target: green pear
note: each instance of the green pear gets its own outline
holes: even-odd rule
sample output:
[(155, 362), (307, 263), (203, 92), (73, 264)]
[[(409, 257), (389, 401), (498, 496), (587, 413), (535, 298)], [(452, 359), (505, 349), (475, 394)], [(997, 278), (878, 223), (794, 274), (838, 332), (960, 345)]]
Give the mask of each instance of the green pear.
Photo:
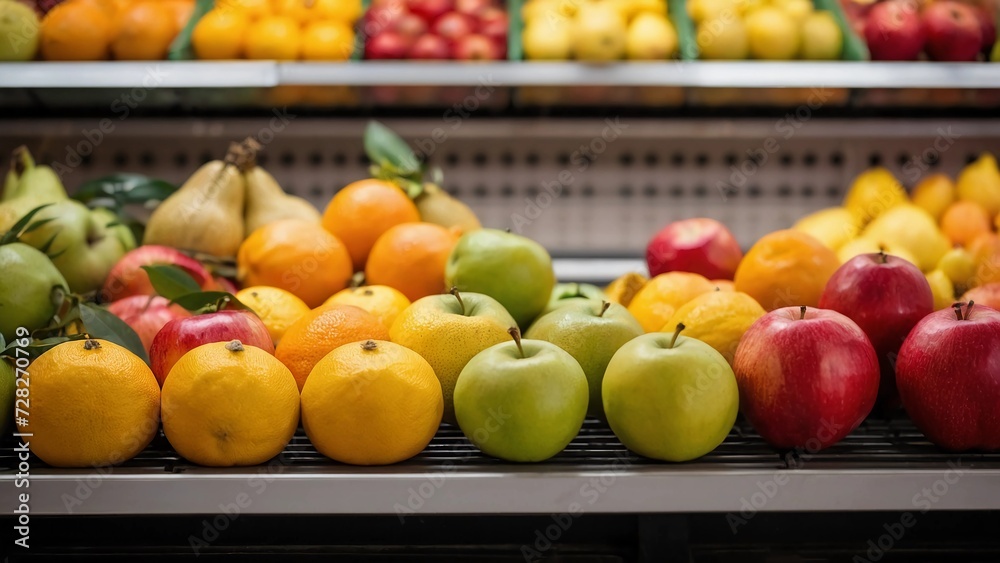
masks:
[(13, 341), (17, 327), (24, 327), (31, 331), (46, 326), (57, 312), (62, 299), (54, 299), (54, 288), (60, 288), (62, 292), (68, 292), (68, 285), (65, 279), (44, 253), (26, 244), (20, 243), (10, 243), (0, 247), (0, 272), (4, 272), (0, 279), (0, 332), (7, 342)]
[(611, 358), (627, 342), (645, 333), (641, 325), (624, 306), (603, 301), (574, 299), (555, 310), (539, 317), (525, 334), (526, 338), (546, 341), (554, 344), (570, 354), (581, 365), (587, 378), (589, 387), (589, 397), (588, 415), (604, 419), (604, 412), (601, 392), (604, 375)]
[(489, 295), (501, 303), (521, 327), (525, 327), (547, 306), (555, 281), (555, 277), (550, 256), (544, 248), (536, 242), (522, 236), (494, 229), (480, 229), (466, 234), (461, 237), (449, 256), (445, 271), (446, 284), (463, 292), (474, 292)]
[(0, 38), (0, 61), (13, 61), (22, 62), (34, 59), (39, 48), (40, 36), (40, 22), (33, 8), (20, 1), (0, 1)]
[(497, 344), (481, 352), (471, 359), (459, 376), (454, 395), (456, 418), (465, 436), (484, 453), (507, 461), (526, 462), (544, 461), (562, 451), (579, 432), (586, 414), (588, 395), (587, 379), (581, 367), (571, 355), (549, 342), (520, 339), (515, 328), (511, 330), (517, 341)]
[(578, 283), (557, 283), (553, 288), (548, 304), (541, 314), (543, 315), (555, 310), (565, 305), (581, 301), (590, 301), (595, 300), (598, 304), (606, 298), (602, 289), (592, 284)]
[(23, 146), (13, 150), (11, 170), (5, 178), (3, 200), (0, 204), (0, 232), (5, 232), (30, 211), (42, 205), (66, 200), (68, 197), (59, 177), (52, 168), (42, 165), (36, 165), (28, 150)]

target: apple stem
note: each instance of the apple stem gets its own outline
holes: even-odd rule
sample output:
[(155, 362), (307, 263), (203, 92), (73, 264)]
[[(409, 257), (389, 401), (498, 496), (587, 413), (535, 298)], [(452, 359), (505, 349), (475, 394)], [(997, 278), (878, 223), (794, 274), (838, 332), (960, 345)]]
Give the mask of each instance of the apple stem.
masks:
[(964, 320), (963, 317), (962, 310), (961, 312), (962, 303), (956, 302), (951, 306), (955, 309), (956, 315), (958, 320)]
[(966, 311), (964, 316), (964, 320), (968, 320), (975, 302), (972, 300), (970, 300), (966, 308)]
[(807, 310), (807, 306), (801, 306), (800, 309), (800, 320), (804, 320)]
[(516, 327), (509, 327), (508, 332), (514, 340), (522, 358), (526, 358), (524, 352), (521, 342), (521, 337), (519, 329)]
[(142, 312), (145, 313), (151, 305), (156, 297), (156, 295), (151, 295), (145, 304), (142, 309)]
[(242, 344), (239, 340), (233, 340), (227, 343), (225, 347), (228, 351), (233, 352), (241, 352), (245, 350), (244, 346)]
[(879, 257), (880, 263), (884, 264), (887, 263), (887, 255), (885, 251), (885, 247), (881, 244), (879, 247)]
[(101, 348), (101, 344), (96, 340), (91, 339), (87, 339), (84, 344), (84, 349), (89, 351)]
[(600, 312), (597, 317), (603, 317), (603, 315), (609, 308), (611, 304), (611, 303), (605, 300), (603, 301), (602, 302), (602, 307)]
[(377, 349), (377, 343), (373, 340), (367, 340), (361, 344), (362, 350), (369, 351), (373, 351)]
[(670, 343), (670, 348), (673, 348), (681, 332), (687, 327), (682, 323), (678, 323)]
[(461, 298), (459, 291), (454, 285), (448, 292), (455, 296), (459, 303), (461, 308), (462, 314), (465, 315), (466, 311), (463, 300)]

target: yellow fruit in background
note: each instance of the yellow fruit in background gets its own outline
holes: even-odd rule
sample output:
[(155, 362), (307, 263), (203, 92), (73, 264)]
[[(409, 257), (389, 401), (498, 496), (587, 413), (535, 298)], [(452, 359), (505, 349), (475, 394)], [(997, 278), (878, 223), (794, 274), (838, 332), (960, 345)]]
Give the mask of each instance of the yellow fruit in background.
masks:
[(302, 58), (306, 60), (328, 60), (333, 61), (350, 59), (354, 46), (355, 37), (352, 29), (345, 23), (333, 20), (326, 20), (309, 24), (305, 27), (302, 37)]
[(907, 250), (903, 248), (871, 238), (861, 237), (844, 244), (837, 252), (837, 256), (841, 263), (845, 263), (854, 257), (863, 254), (868, 254), (877, 253), (881, 251), (901, 258), (915, 265), (918, 265), (917, 259)]
[(934, 174), (924, 178), (914, 187), (912, 195), (912, 203), (928, 212), (935, 220), (939, 220), (946, 210), (956, 198), (956, 192), (954, 184), (948, 176), (943, 174)]
[(441, 422), (444, 406), (441, 386), (431, 366), (417, 353), (400, 345), (385, 341), (368, 340), (344, 345), (332, 351), (314, 367), (301, 394), (303, 429), (318, 452), (337, 461), (358, 465), (382, 465), (395, 463), (409, 459), (424, 449), (436, 433)]
[(288, 369), (272, 355), (256, 347), (235, 341), (219, 342), (202, 345), (186, 353), (171, 369), (162, 389), (163, 430), (167, 439), (180, 455), (196, 464), (215, 467), (245, 466), (261, 464), (279, 454), (293, 437), (299, 421), (299, 396), (295, 381)]
[(698, 274), (683, 272), (669, 272), (654, 277), (639, 290), (628, 306), (628, 310), (634, 315), (647, 333), (660, 330), (678, 308), (699, 295), (713, 291), (715, 287), (708, 279)]
[(787, 60), (794, 59), (798, 54), (801, 42), (801, 33), (797, 24), (788, 14), (777, 8), (769, 6), (764, 6), (749, 13), (746, 18), (750, 52), (753, 58), (771, 60)]
[(306, 303), (290, 292), (283, 289), (266, 286), (254, 286), (242, 289), (235, 295), (238, 300), (253, 310), (265, 325), (274, 343), (278, 344), (287, 329), (310, 310)]
[(976, 263), (972, 254), (968, 250), (958, 247), (950, 250), (943, 256), (937, 265), (936, 269), (944, 272), (955, 287), (955, 293), (963, 293), (974, 285), (976, 280)]
[(717, 21), (720, 23), (731, 20), (740, 19), (741, 14), (737, 7), (738, 2), (734, 0), (692, 0), (687, 3), (687, 11), (694, 22), (698, 24), (705, 22)]
[(622, 58), (626, 53), (627, 22), (611, 3), (598, 2), (583, 4), (579, 7), (571, 25), (572, 53), (577, 60), (600, 62), (617, 60)]
[(534, 21), (526, 25), (522, 34), (522, 41), (525, 57), (530, 60), (568, 60), (572, 55), (572, 39), (571, 28), (568, 20), (558, 20), (551, 23), (544, 21)]
[(642, 14), (654, 14), (666, 18), (668, 14), (667, 11), (667, 3), (660, 0), (622, 0), (623, 14), (628, 22), (634, 18)]
[(574, 17), (580, 3), (561, 0), (531, 0), (523, 5), (521, 10), (522, 18), (526, 24), (531, 23), (545, 23), (546, 25), (558, 23), (567, 23), (569, 19)]
[(844, 207), (832, 207), (815, 212), (800, 219), (793, 225), (793, 229), (811, 235), (829, 248), (835, 251), (858, 235), (860, 228), (854, 215)]
[(747, 293), (768, 311), (784, 307), (805, 305), (816, 307), (828, 280), (841, 264), (834, 252), (812, 237), (802, 232), (791, 230), (782, 230), (767, 235), (758, 240), (744, 257), (736, 272), (734, 282), (736, 291)]
[(942, 231), (953, 244), (967, 246), (980, 236), (991, 232), (990, 218), (986, 210), (978, 203), (966, 200), (962, 200), (953, 203), (949, 206), (940, 219), (940, 226)]
[(648, 279), (643, 275), (633, 272), (628, 272), (613, 281), (603, 290), (609, 301), (628, 307), (637, 292), (647, 283)]
[(30, 405), (24, 407), (29, 413), (27, 426), (18, 425), (18, 431), (34, 434), (30, 439), (31, 451), (47, 464), (57, 467), (73, 467), (90, 468), (117, 464), (132, 458), (148, 445), (159, 430), (160, 400), (159, 386), (150, 368), (138, 357), (119, 345), (107, 341), (87, 339), (62, 343), (44, 353), (30, 365), (30, 385), (17, 385), (16, 389), (30, 389)]
[(306, 25), (324, 20), (333, 20), (351, 26), (362, 14), (361, 0), (272, 0), (273, 13), (293, 18), (302, 25)]
[(924, 273), (934, 269), (941, 258), (952, 246), (946, 237), (941, 233), (932, 217), (923, 209), (908, 203), (891, 208), (869, 224), (862, 232), (862, 237), (883, 242), (908, 251), (917, 260), (916, 264)]
[[(814, 6), (810, 0), (782, 0), (778, 1), (772, 0), (771, 4), (780, 9), (788, 15), (796, 22), (804, 26), (803, 31), (803, 41), (808, 40), (808, 29), (805, 24), (808, 20), (809, 16), (815, 13), (821, 13), (833, 16), (828, 12), (814, 12)], [(839, 26), (837, 29), (839, 38)]]
[(215, 5), (215, 9), (228, 13), (242, 14), (252, 20), (260, 19), (268, 16), (273, 13), (272, 7), (269, 0), (218, 0)]
[(907, 195), (900, 184), (888, 169), (881, 167), (876, 167), (865, 171), (856, 177), (844, 201), (844, 206), (856, 216), (863, 226), (884, 213), (888, 210), (907, 201)]
[(372, 285), (345, 289), (332, 296), (325, 302), (324, 306), (337, 304), (344, 305), (352, 305), (360, 308), (374, 315), (389, 329), (399, 314), (407, 308), (411, 303), (400, 291), (385, 285)]
[(727, 19), (712, 20), (699, 26), (696, 35), (696, 40), (701, 58), (707, 60), (741, 60), (749, 57), (749, 34), (745, 23), (742, 19), (735, 17)]
[(931, 273), (924, 274), (930, 286), (934, 300), (934, 310), (940, 310), (951, 307), (955, 301), (955, 293), (953, 284), (947, 275), (940, 270), (933, 270)]
[(196, 24), (192, 36), (192, 46), (197, 58), (204, 60), (221, 60), (242, 58), (244, 53), (245, 39), (250, 22), (248, 17), (242, 13), (214, 9), (209, 12)]
[[(807, 12), (798, 16), (791, 16), (801, 22), (802, 32), (801, 58), (808, 60), (841, 60), (843, 49), (843, 37), (842, 32), (832, 13), (827, 11)], [(802, 0), (803, 3), (808, 4), (811, 11), (811, 3), (807, 0)]]
[(992, 218), (1000, 214), (1000, 174), (995, 157), (989, 153), (983, 153), (978, 159), (964, 168), (959, 175), (956, 182), (958, 198), (964, 200), (976, 202), (982, 206)]
[(301, 51), (300, 27), (295, 20), (286, 16), (265, 16), (252, 23), (248, 29), (246, 36), (245, 54), (248, 59), (267, 60), (295, 60), (299, 58)]
[(678, 39), (676, 31), (671, 23), (665, 16), (649, 13), (642, 13), (635, 17), (633, 21), (629, 24), (626, 41), (626, 57), (635, 60), (661, 60), (674, 58), (678, 48)]
[(698, 296), (679, 308), (661, 329), (660, 332), (672, 332), (680, 322), (685, 326), (683, 334), (688, 337), (695, 338), (709, 345), (725, 357), (726, 361), (732, 366), (736, 349), (743, 335), (755, 321), (767, 313), (752, 297), (744, 293), (733, 291), (713, 291)]

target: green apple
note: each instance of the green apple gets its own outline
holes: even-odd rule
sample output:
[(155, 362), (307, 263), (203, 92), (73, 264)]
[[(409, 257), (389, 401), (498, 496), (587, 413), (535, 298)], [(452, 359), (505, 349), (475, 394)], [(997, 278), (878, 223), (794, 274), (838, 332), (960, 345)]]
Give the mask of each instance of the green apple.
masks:
[(684, 325), (679, 325), (676, 333), (649, 333), (634, 339), (622, 346), (611, 359), (604, 377), (602, 392), (605, 412), (610, 428), (626, 447), (642, 456), (669, 461), (686, 461), (703, 456), (718, 446), (732, 429), (739, 407), (738, 389), (734, 373), (725, 358), (710, 346), (696, 339), (678, 336)]
[(0, 295), (0, 332), (6, 341), (13, 341), (17, 327), (24, 327), (31, 331), (46, 326), (57, 312), (61, 301), (54, 299), (53, 290), (58, 287), (64, 292), (68, 292), (68, 284), (63, 276), (43, 253), (23, 243), (12, 243), (0, 246)]
[(500, 302), (517, 322), (519, 326), (525, 327), (547, 306), (555, 281), (550, 255), (541, 245), (525, 237), (494, 229), (481, 229), (466, 234), (461, 237), (448, 258), (445, 273), (447, 287), (455, 287), (463, 292), (474, 292), (486, 294)]
[(534, 322), (525, 334), (526, 338), (546, 341), (554, 344), (570, 354), (581, 366), (588, 380), (589, 388), (589, 398), (588, 415), (603, 418), (602, 383), (609, 362), (619, 348), (629, 341), (646, 333), (625, 306), (588, 299), (572, 299), (558, 309), (541, 316)]
[(34, 59), (39, 47), (40, 35), (40, 22), (33, 8), (20, 1), (0, 1), (0, 37), (4, 38), (0, 42), (0, 61), (29, 61)]
[(452, 424), (456, 423), (453, 397), (456, 383), (462, 370), (474, 356), (493, 345), (509, 341), (508, 330), (516, 325), (515, 321), (499, 302), (488, 296), (471, 292), (461, 293), (454, 289), (453, 294), (432, 295), (419, 299), (398, 315), (390, 330), (390, 340), (417, 352), (430, 364), (441, 384), (445, 405), (443, 420)]
[(0, 435), (7, 436), (10, 429), (10, 423), (13, 421), (14, 415), (16, 383), (16, 373), (14, 367), (7, 358), (0, 356)]
[(462, 371), (455, 389), (455, 411), (459, 426), (470, 441), (486, 454), (508, 461), (525, 462), (543, 461), (562, 451), (579, 432), (585, 418), (589, 393), (585, 374), (574, 358), (554, 344), (536, 340), (521, 340), (516, 328), (510, 331), (516, 340), (495, 345), (477, 354)]
[(548, 304), (542, 313), (543, 315), (555, 310), (564, 305), (576, 302), (594, 300), (598, 303), (607, 298), (602, 289), (592, 284), (578, 283), (558, 283), (553, 287)]
[(54, 219), (41, 227), (21, 236), (21, 241), (44, 251), (52, 257), (52, 262), (65, 277), (71, 291), (78, 293), (86, 293), (100, 289), (112, 267), (129, 251), (136, 247), (136, 241), (129, 227), (119, 223), (114, 213), (105, 209), (90, 209), (75, 200), (64, 200), (40, 211), (32, 221)]

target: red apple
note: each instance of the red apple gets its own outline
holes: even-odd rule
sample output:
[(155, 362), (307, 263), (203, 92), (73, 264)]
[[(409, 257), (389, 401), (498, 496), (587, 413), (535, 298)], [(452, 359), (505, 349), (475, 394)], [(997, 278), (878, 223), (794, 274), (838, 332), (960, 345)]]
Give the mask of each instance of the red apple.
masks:
[(901, 345), (914, 326), (935, 309), (933, 295), (926, 278), (919, 269), (906, 260), (882, 253), (857, 255), (840, 267), (829, 280), (819, 302), (819, 308), (834, 310), (847, 316), (865, 332), (878, 356), (881, 374), (879, 395), (891, 403), (896, 400), (895, 377), (895, 362)]
[(743, 255), (741, 248), (729, 230), (716, 220), (704, 218), (695, 218), (675, 222), (668, 225), (656, 234), (649, 242), (646, 252), (647, 265), (651, 276), (673, 271), (679, 271), (697, 273), (711, 279), (723, 279), (732, 280)]
[(472, 34), (460, 38), (456, 43), (454, 49), (455, 58), (461, 60), (498, 60), (501, 56), (501, 52), (496, 43), (486, 36), (477, 34)]
[(497, 7), (492, 6), (487, 8), (479, 15), (477, 31), (482, 34), (499, 43), (505, 44), (508, 32), (508, 16), (504, 10)]
[(989, 54), (997, 39), (996, 32), (996, 24), (995, 19), (991, 11), (987, 8), (983, 6), (976, 6), (976, 13), (980, 26), (982, 38), (982, 46), (981, 50), (985, 53)]
[(409, 59), (426, 60), (442, 60), (451, 58), (451, 52), (447, 41), (438, 35), (428, 34), (420, 37), (415, 41), (405, 56)]
[(404, 0), (387, 0), (377, 3), (373, 3), (363, 18), (363, 24), (362, 32), (370, 39), (384, 32), (393, 28), (400, 19), (409, 13), (406, 4)]
[(214, 279), (201, 263), (177, 250), (166, 246), (145, 245), (128, 252), (115, 264), (104, 283), (101, 294), (103, 301), (112, 301), (135, 295), (156, 295), (148, 276), (141, 266), (154, 265), (174, 265), (184, 270), (204, 289), (213, 288)]
[(366, 44), (365, 59), (378, 60), (401, 59), (405, 57), (410, 44), (410, 40), (397, 33), (389, 31), (385, 31), (370, 38)]
[(229, 292), (227, 293), (233, 294), (237, 293), (239, 289), (236, 283), (231, 280), (227, 278), (221, 277), (215, 277), (214, 281), (218, 291)]
[(451, 12), (441, 16), (433, 23), (432, 28), (433, 33), (451, 42), (457, 42), (459, 39), (472, 33), (475, 26), (473, 20), (469, 17), (463, 14), (456, 12)]
[(159, 296), (135, 295), (111, 302), (107, 310), (121, 319), (133, 329), (141, 339), (144, 347), (148, 352), (156, 335), (164, 325), (173, 320), (190, 316), (189, 312), (177, 305), (171, 305), (167, 299)]
[(902, 403), (911, 419), (932, 443), (949, 450), (960, 451), (972, 449), (1000, 450), (1000, 312), (985, 306), (971, 303), (963, 307), (938, 311), (921, 320), (907, 338), (900, 351), (897, 366), (897, 383)]
[(932, 60), (958, 62), (975, 60), (983, 46), (983, 37), (979, 19), (974, 8), (965, 4), (949, 0), (931, 3), (923, 12), (923, 22), (926, 34), (926, 52)]
[(869, 13), (865, 28), (865, 37), (873, 60), (916, 60), (924, 46), (925, 36), (922, 23), (915, 4), (911, 2), (887, 1), (876, 4)]
[(428, 31), (428, 24), (419, 16), (413, 13), (408, 12), (400, 17), (394, 24), (393, 31), (410, 40), (410, 44)]
[(454, 5), (455, 11), (470, 16), (475, 17), (488, 8), (492, 7), (492, 3), (491, 0), (455, 0)]
[(224, 310), (218, 312), (176, 319), (165, 324), (156, 335), (149, 350), (151, 368), (161, 386), (175, 363), (187, 352), (201, 345), (216, 342), (239, 340), (246, 345), (252, 345), (274, 354), (273, 342), (265, 325), (254, 313), (244, 310)]
[(1000, 311), (1000, 282), (995, 282), (976, 287), (969, 290), (961, 297), (960, 301), (965, 302), (973, 301), (978, 305), (983, 305)]
[(407, 6), (411, 12), (415, 13), (423, 18), (429, 24), (433, 23), (435, 20), (453, 9), (454, 6), (452, 0), (407, 0)]
[(758, 319), (742, 337), (735, 354), (734, 369), (739, 387), (741, 410), (764, 440), (777, 448), (802, 448), (815, 452), (836, 443), (857, 427), (872, 409), (878, 392), (879, 368), (875, 351), (862, 329), (847, 317), (834, 311), (803, 307), (788, 307), (775, 310)]

